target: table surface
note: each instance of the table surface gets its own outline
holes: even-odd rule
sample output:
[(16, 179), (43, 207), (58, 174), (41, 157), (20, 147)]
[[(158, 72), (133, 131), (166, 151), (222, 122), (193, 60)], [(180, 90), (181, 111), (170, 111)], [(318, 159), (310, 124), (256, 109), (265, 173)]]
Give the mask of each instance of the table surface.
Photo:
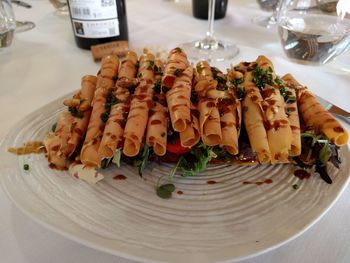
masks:
[[(33, 20), (37, 27), (30, 31), (17, 34), (11, 47), (0, 50), (0, 94), (0, 142), (13, 125), (29, 113), (55, 99), (79, 87), (80, 77), (86, 74), (96, 74), (100, 64), (94, 62), (89, 51), (79, 49), (75, 44), (69, 17), (58, 15), (47, 0), (27, 0), (34, 7), (30, 9), (14, 6), (17, 20)], [(70, 240), (45, 228), (26, 216), (9, 201), (2, 190), (0, 190), (0, 261), (5, 263), (30, 262), (42, 263), (51, 262), (104, 262), (136, 262), (97, 251)], [(201, 37), (205, 34), (207, 22), (192, 17), (190, 0), (167, 1), (163, 0), (127, 0), (127, 7), (130, 41), (130, 47), (139, 52), (145, 47), (162, 50), (174, 47), (181, 43)], [(280, 247), (261, 255), (242, 262), (349, 262), (350, 254), (350, 221), (350, 187), (347, 187), (337, 202), (319, 222), (298, 238)], [(277, 57), (283, 62), (285, 58), (280, 46), (276, 29), (261, 28), (251, 23), (251, 19), (259, 15), (270, 15), (258, 9), (255, 0), (237, 0), (229, 2), (226, 18), (216, 21), (216, 35), (220, 38), (236, 42), (241, 47), (250, 47), (263, 50), (265, 54)], [(331, 82), (310, 88), (318, 94), (350, 111), (350, 87)], [(325, 67), (313, 67), (315, 71), (337, 74), (339, 78), (346, 78), (345, 72), (335, 70), (349, 58), (345, 56)], [(309, 77), (303, 75), (301, 70), (300, 75), (304, 80)], [(246, 52), (250, 48), (240, 48)]]

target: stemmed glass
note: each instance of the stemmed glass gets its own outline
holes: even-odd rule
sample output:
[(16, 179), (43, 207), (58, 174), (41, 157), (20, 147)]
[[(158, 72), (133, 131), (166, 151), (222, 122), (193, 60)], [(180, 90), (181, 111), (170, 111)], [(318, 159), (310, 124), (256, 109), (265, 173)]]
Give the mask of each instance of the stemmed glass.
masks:
[(260, 8), (266, 11), (272, 11), (272, 14), (269, 16), (262, 16), (254, 17), (252, 20), (253, 23), (260, 26), (268, 28), (272, 28), (271, 27), (276, 25), (277, 21), (278, 6), (280, 1), (278, 0), (257, 0), (258, 4), (259, 4)]
[(190, 42), (182, 44), (181, 46), (187, 54), (189, 59), (194, 61), (195, 60), (220, 61), (228, 60), (234, 58), (238, 54), (239, 50), (235, 44), (228, 42), (221, 41), (216, 39), (214, 35), (214, 18), (215, 4), (215, 0), (209, 0), (208, 17), (208, 30), (204, 39)]

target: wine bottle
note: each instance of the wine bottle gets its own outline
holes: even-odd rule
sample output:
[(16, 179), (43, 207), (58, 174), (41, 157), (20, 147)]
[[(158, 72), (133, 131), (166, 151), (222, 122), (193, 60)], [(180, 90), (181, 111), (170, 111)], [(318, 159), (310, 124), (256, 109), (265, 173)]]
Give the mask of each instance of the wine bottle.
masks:
[(72, 24), (75, 40), (78, 47), (85, 49), (90, 49), (90, 46), (118, 40), (128, 40), (128, 33), (126, 9), (125, 4), (125, 0), (68, 0), (69, 12)]
[[(192, 8), (193, 16), (200, 19), (204, 19), (207, 20), (208, 18), (208, 11), (209, 1), (207, 0), (192, 0)], [(225, 17), (227, 8), (228, 0), (215, 0), (215, 6), (214, 19), (220, 19)]]

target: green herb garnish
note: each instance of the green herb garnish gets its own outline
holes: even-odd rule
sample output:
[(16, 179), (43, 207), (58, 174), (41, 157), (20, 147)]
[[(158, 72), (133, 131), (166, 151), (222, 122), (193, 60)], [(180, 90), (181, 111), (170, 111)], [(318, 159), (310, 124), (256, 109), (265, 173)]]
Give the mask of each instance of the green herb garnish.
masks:
[(174, 71), (174, 75), (178, 77), (180, 77), (182, 74), (183, 70), (179, 69), (177, 69)]
[(153, 61), (149, 61), (149, 64), (147, 68), (148, 70), (152, 70), (155, 64), (155, 62)]
[(134, 163), (134, 165), (138, 167), (138, 172), (141, 177), (142, 177), (144, 171), (149, 161), (149, 156), (150, 158), (151, 151), (150, 147), (146, 144), (144, 144), (141, 154), (138, 155)]
[(294, 103), (296, 101), (296, 97), (294, 96), (288, 96), (286, 102), (287, 104)]
[(241, 100), (243, 99), (245, 94), (245, 90), (244, 87), (237, 87), (236, 91), (237, 93), (238, 98)]
[(54, 123), (51, 128), (51, 131), (54, 132), (55, 132), (57, 125), (57, 123)]
[(273, 72), (272, 68), (270, 67), (267, 69), (263, 69), (259, 67), (255, 67), (253, 70), (253, 81), (259, 89), (262, 89), (267, 85), (273, 86), (274, 84), (272, 72)]
[(198, 73), (202, 73), (202, 72), (204, 69), (205, 68), (200, 66), (198, 65), (197, 64), (196, 69)]
[(108, 121), (109, 116), (109, 112), (105, 112), (101, 113), (100, 117), (101, 119), (104, 123)]
[(295, 184), (292, 185), (293, 189), (297, 190), (298, 188), (299, 190), (299, 185)]
[(153, 91), (158, 94), (160, 94), (161, 90), (161, 82), (159, 78), (158, 80), (157, 80), (154, 82)]
[(237, 87), (238, 85), (243, 83), (244, 81), (244, 77), (237, 79), (232, 79), (229, 81)]
[(24, 164), (23, 167), (24, 170), (28, 171), (29, 169), (29, 164)]
[(73, 107), (68, 107), (68, 111), (70, 112), (73, 117), (79, 118), (83, 118), (84, 116), (84, 114), (83, 113), (78, 111), (77, 108)]
[(160, 186), (156, 188), (156, 192), (159, 197), (164, 199), (168, 199), (171, 198), (172, 194), (175, 190), (175, 188), (174, 184), (169, 183)]

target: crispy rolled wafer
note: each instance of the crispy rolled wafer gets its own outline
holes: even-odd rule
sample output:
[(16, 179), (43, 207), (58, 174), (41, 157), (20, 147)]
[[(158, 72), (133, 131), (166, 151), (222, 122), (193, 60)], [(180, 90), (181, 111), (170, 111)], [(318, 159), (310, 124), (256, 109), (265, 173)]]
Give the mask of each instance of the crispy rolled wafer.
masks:
[(73, 151), (72, 145), (67, 142), (71, 136), (71, 127), (74, 119), (72, 115), (68, 112), (64, 112), (60, 114), (57, 122), (55, 132), (51, 132), (45, 137), (44, 142), (45, 147), (47, 151), (48, 159), (49, 162), (59, 169), (64, 169), (68, 167), (68, 161), (67, 156)]
[(108, 55), (102, 59), (101, 66), (97, 78), (96, 89), (102, 88), (105, 89), (111, 89), (114, 87), (116, 78), (118, 74), (119, 64), (119, 60), (117, 56), (113, 55)]
[(152, 146), (154, 151), (156, 155), (161, 156), (165, 155), (166, 151), (167, 141), (167, 111), (165, 107), (159, 102), (155, 102), (153, 107), (152, 107), (150, 116), (148, 120), (147, 130), (146, 137), (146, 143), (151, 146)]
[(83, 164), (88, 166), (99, 167), (101, 158), (98, 153), (98, 151), (101, 141), (105, 125), (104, 121), (101, 117), (104, 112), (106, 111), (105, 106), (107, 99), (107, 97), (110, 91), (102, 88), (96, 90), (95, 95), (93, 102), (93, 107), (90, 119), (87, 130), (86, 136), (80, 153), (80, 159)]
[(200, 128), (200, 132), (203, 143), (209, 146), (213, 146), (221, 144), (222, 136), (220, 122), (220, 116), (219, 111), (216, 104), (216, 101), (212, 99), (201, 99), (198, 104), (198, 109), (200, 116), (199, 120)]
[[(265, 128), (267, 132), (267, 136), (270, 150), (271, 154), (271, 163), (285, 163), (289, 162), (288, 157), (291, 149), (292, 133), (288, 119), (285, 110), (285, 104), (284, 99), (281, 94), (279, 90), (273, 86), (266, 84), (261, 91), (262, 96), (264, 100), (262, 104), (265, 116)], [(264, 56), (259, 56), (256, 61), (258, 67), (263, 70), (269, 71), (273, 78), (275, 78), (273, 65), (271, 61)]]
[(121, 102), (112, 106), (110, 114), (104, 130), (100, 145), (98, 150), (98, 154), (101, 158), (101, 162), (104, 158), (109, 158), (113, 157), (118, 145), (123, 139), (124, 129), (129, 108), (129, 102)]
[(242, 76), (239, 74), (243, 74), (243, 81), (242, 86), (244, 89), (244, 97), (242, 101), (242, 109), (245, 128), (247, 132), (252, 149), (257, 155), (259, 163), (269, 163), (271, 159), (271, 155), (268, 142), (267, 135), (264, 125), (264, 113), (261, 104), (263, 99), (258, 88), (253, 81), (253, 77), (252, 72), (247, 70), (250, 64), (251, 63), (242, 62), (231, 69), (231, 76)]
[(135, 156), (139, 153), (142, 143), (148, 120), (148, 113), (149, 109), (148, 102), (144, 101), (134, 98), (131, 102), (130, 110), (126, 124), (124, 132), (124, 146), (123, 153), (127, 156), (131, 157)]
[(155, 57), (152, 53), (148, 53), (148, 52), (140, 56), (139, 63), (139, 74), (138, 79), (139, 77), (140, 82), (144, 82), (153, 83), (155, 78), (155, 70), (156, 62)]
[[(296, 99), (286, 103), (286, 110), (288, 118), (292, 132), (292, 140), (291, 145), (290, 156), (297, 156), (301, 154), (301, 143), (300, 124), (300, 120), (298, 110), (298, 106), (297, 101)], [(288, 96), (291, 96), (292, 98), (296, 98), (296, 89), (294, 86), (294, 78), (289, 74), (288, 74), (282, 77), (283, 82), (284, 80), (286, 92), (288, 92)]]
[(180, 132), (184, 131), (186, 129), (187, 125), (191, 123), (190, 105), (191, 91), (191, 87), (193, 70), (191, 66), (189, 66), (183, 71), (181, 76), (177, 77), (172, 88), (166, 93), (166, 97), (172, 125), (175, 131)]
[(121, 63), (118, 76), (118, 79), (116, 83), (117, 86), (126, 87), (130, 87), (135, 86), (138, 82), (136, 75), (138, 68), (137, 63), (138, 65), (138, 57), (136, 53), (132, 51), (129, 51), (126, 56), (124, 60)]
[(236, 101), (232, 98), (232, 100), (226, 99), (220, 102), (219, 103), (220, 122), (221, 126), (222, 139), (220, 143), (220, 147), (226, 150), (231, 154), (234, 155), (238, 154), (239, 149), (238, 140), (239, 133), (240, 129), (240, 108), (240, 104), (238, 100)]
[(191, 124), (187, 126), (185, 130), (179, 133), (180, 135), (180, 141), (182, 146), (185, 147), (191, 148), (197, 144), (200, 140), (200, 127), (198, 118), (199, 114), (196, 110), (191, 110)]
[(165, 67), (161, 82), (163, 87), (167, 87), (165, 88), (170, 89), (173, 87), (175, 80), (178, 76), (182, 72), (190, 65), (186, 55), (183, 51), (182, 49), (177, 47), (172, 50), (171, 51), (168, 57), (168, 60)]
[[(96, 84), (96, 77), (88, 75), (82, 78), (81, 87), (80, 91), (74, 95), (74, 99), (80, 102), (74, 106), (70, 106), (70, 112), (66, 112), (62, 113), (58, 121), (55, 132), (46, 138), (46, 142), (49, 162), (55, 165), (59, 168), (65, 168), (69, 164), (68, 159), (74, 152), (80, 143), (84, 135), (85, 135), (90, 117), (91, 109), (91, 101), (94, 95)], [(82, 105), (85, 105), (82, 111), (81, 109)], [(53, 151), (52, 149), (58, 149)]]
[(289, 76), (288, 81), (297, 87), (297, 96), (299, 111), (303, 120), (309, 128), (310, 127), (320, 130), (329, 140), (338, 146), (346, 145), (349, 137), (348, 133), (331, 113), (328, 112), (317, 99), (309, 90), (305, 88), (301, 88), (301, 86), (296, 80)]

